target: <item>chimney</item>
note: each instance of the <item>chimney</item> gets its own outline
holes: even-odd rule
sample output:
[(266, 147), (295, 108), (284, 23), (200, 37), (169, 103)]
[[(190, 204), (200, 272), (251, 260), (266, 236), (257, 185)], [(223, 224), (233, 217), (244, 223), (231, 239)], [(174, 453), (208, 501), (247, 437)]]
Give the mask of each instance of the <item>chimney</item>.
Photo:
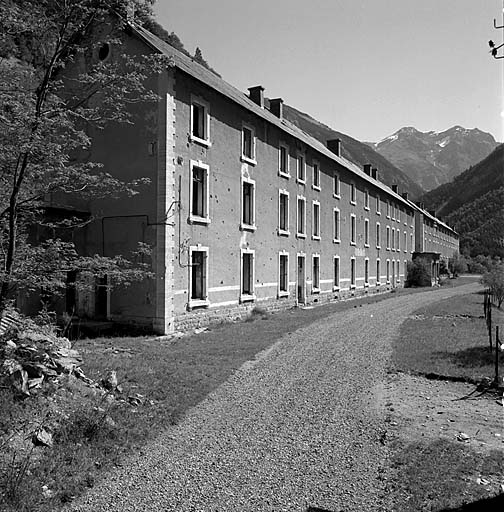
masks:
[(436, 211), (434, 210), (427, 210), (430, 215), (434, 217), (436, 217)]
[(251, 100), (262, 108), (264, 108), (264, 87), (260, 86), (256, 86), (248, 88), (249, 93), (249, 97)]
[(423, 210), (425, 209), (425, 204), (422, 202), (417, 201), (416, 203), (419, 208)]
[(393, 192), (398, 193), (398, 184), (392, 184), (392, 188), (391, 186)]
[(371, 176), (371, 164), (364, 164), (363, 169), (366, 175)]
[(338, 138), (336, 139), (327, 140), (327, 148), (331, 151), (337, 156), (341, 156), (341, 139)]
[(372, 178), (378, 181), (378, 169), (376, 168), (372, 168), (371, 170), (371, 174)]
[(280, 119), (281, 121), (283, 118), (283, 99), (281, 98), (277, 98), (273, 99), (270, 99), (270, 112)]
[(405, 199), (407, 202), (408, 200), (408, 196), (409, 196), (408, 192), (404, 192), (401, 194), (404, 200)]

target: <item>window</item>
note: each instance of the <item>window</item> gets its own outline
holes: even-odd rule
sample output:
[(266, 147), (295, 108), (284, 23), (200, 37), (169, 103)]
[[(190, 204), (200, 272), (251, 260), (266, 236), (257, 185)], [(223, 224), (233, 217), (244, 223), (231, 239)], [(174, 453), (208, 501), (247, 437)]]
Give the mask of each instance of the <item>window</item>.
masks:
[(354, 183), (352, 182), (350, 185), (351, 190), (349, 191), (351, 192), (350, 197), (350, 202), (355, 205), (356, 203), (356, 187)]
[(207, 290), (208, 260), (208, 248), (199, 246), (191, 246), (189, 250), (190, 252), (190, 265), (189, 269), (191, 286), (190, 293), (189, 307), (207, 306), (208, 304)]
[(289, 161), (289, 151), (288, 146), (284, 145), (285, 144), (280, 144), (279, 151), (279, 173), (281, 176), (288, 177), (290, 176)]
[(339, 290), (340, 286), (340, 260), (339, 256), (334, 256), (333, 261), (333, 290)]
[(199, 162), (191, 161), (190, 164), (191, 171), (190, 192), (190, 214), (189, 219), (191, 222), (210, 223), (209, 212), (209, 189), (208, 185), (209, 167), (206, 165)]
[(288, 271), (289, 267), (288, 262), (289, 260), (288, 253), (282, 251), (279, 255), (279, 295), (280, 297), (289, 295), (289, 280)]
[(407, 252), (407, 233), (408, 232), (404, 231), (404, 252)]
[(391, 214), (392, 220), (395, 220), (395, 205), (393, 204), (392, 203), (390, 207), (391, 210)]
[(297, 181), (304, 184), (306, 179), (305, 159), (303, 154), (299, 153), (297, 157)]
[(400, 251), (400, 231), (398, 228), (396, 231), (396, 247), (397, 251)]
[(388, 225), (386, 228), (386, 246), (387, 250), (390, 250), (390, 228)]
[(413, 235), (411, 232), (410, 237), (410, 250), (412, 254), (414, 251), (414, 242)]
[(312, 265), (313, 267), (312, 272), (312, 286), (313, 292), (319, 292), (320, 290), (320, 257), (318, 254), (312, 256)]
[(350, 267), (351, 265), (350, 271), (351, 269), (351, 279), (350, 283), (352, 288), (355, 288), (356, 284), (356, 259), (352, 257), (350, 263), (351, 263)]
[(304, 197), (298, 195), (297, 200), (297, 236), (303, 239), (306, 235), (306, 201)]
[(369, 286), (369, 259), (366, 258), (364, 262), (364, 281), (365, 285)]
[(255, 299), (254, 292), (254, 250), (242, 249), (241, 252), (241, 301), (253, 300)]
[(255, 132), (253, 128), (249, 126), (244, 125), (242, 129), (242, 160), (252, 164), (256, 164), (255, 145)]
[(241, 229), (254, 230), (256, 229), (255, 222), (255, 182), (248, 178), (242, 177), (242, 204)]
[(350, 244), (355, 246), (356, 242), (356, 216), (352, 213), (350, 219), (351, 220), (350, 227)]
[(320, 190), (320, 167), (318, 162), (314, 161), (313, 164), (313, 179), (312, 188), (317, 189), (315, 190)]
[(335, 173), (333, 179), (333, 196), (337, 198), (340, 198), (340, 181), (339, 174)]
[(333, 214), (333, 241), (337, 243), (341, 242), (340, 241), (340, 213), (339, 209), (335, 208), (334, 207)]
[(389, 200), (387, 200), (386, 206), (387, 204), (386, 213), (387, 218), (390, 218), (390, 212), (391, 206)]
[(381, 278), (380, 273), (381, 272), (380, 267), (380, 259), (377, 259), (376, 262), (376, 285), (379, 286), (380, 286), (381, 282)]
[(381, 240), (380, 236), (382, 234), (380, 233), (381, 227), (379, 222), (377, 222), (376, 225), (376, 248), (381, 248), (380, 242)]
[(377, 215), (381, 215), (381, 204), (379, 195), (377, 195), (376, 198), (376, 213)]
[(364, 224), (364, 242), (366, 247), (369, 247), (369, 220), (367, 219), (365, 219)]
[(393, 252), (395, 249), (395, 228), (392, 228), (391, 241), (391, 248)]
[(210, 146), (209, 130), (210, 126), (209, 106), (206, 102), (199, 98), (191, 97), (191, 120), (190, 139), (206, 146)]
[(367, 211), (368, 210), (370, 209), (369, 204), (369, 191), (366, 189), (364, 193), (364, 207)]
[(320, 240), (320, 203), (316, 201), (313, 201), (313, 233), (312, 237), (313, 239)]
[(387, 259), (386, 262), (386, 283), (389, 284), (390, 284), (390, 260)]
[(284, 190), (279, 190), (279, 235), (289, 235), (289, 193)]

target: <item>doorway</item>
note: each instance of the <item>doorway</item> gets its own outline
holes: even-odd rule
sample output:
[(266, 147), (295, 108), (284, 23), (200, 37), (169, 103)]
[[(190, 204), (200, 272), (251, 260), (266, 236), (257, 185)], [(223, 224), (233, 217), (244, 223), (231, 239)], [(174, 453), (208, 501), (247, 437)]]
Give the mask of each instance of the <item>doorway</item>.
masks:
[(304, 304), (306, 300), (306, 281), (305, 256), (303, 255), (298, 255), (297, 258), (297, 299), (298, 303)]

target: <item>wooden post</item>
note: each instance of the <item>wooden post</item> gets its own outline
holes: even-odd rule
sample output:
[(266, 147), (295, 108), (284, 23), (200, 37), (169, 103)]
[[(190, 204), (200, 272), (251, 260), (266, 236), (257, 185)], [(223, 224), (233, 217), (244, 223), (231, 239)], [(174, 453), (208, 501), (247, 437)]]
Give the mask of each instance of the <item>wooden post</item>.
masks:
[(484, 310), (484, 315), (485, 321), (487, 318), (487, 292), (485, 289), (484, 294), (484, 304), (483, 302)]
[(497, 386), (499, 383), (499, 351), (500, 347), (499, 330), (499, 326), (496, 326), (495, 350), (495, 382)]
[(487, 321), (488, 329), (489, 341), (490, 349), (492, 349), (492, 309), (491, 304), (490, 304), (488, 312), (488, 323)]

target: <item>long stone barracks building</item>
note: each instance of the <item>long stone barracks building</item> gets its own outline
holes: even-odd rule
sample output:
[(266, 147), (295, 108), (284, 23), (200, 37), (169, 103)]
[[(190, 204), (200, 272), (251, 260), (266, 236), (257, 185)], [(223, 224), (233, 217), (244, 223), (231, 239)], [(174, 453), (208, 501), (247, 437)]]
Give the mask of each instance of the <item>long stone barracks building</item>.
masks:
[[(156, 104), (131, 106), (135, 124), (112, 127), (94, 134), (90, 160), (103, 162), (107, 171), (126, 181), (148, 176), (152, 183), (135, 197), (114, 201), (96, 201), (77, 207), (101, 218), (85, 229), (81, 248), (91, 254), (127, 254), (143, 241), (154, 247), (152, 266), (155, 277), (125, 290), (109, 292), (104, 283), (97, 283), (96, 292), (67, 297), (67, 308), (89, 318), (129, 322), (150, 326), (160, 334), (196, 327), (217, 319), (236, 318), (257, 305), (269, 310), (368, 293), (376, 293), (404, 284), (407, 262), (417, 253), (428, 251), (449, 256), (459, 248), (455, 232), (378, 179), (377, 170), (365, 165), (363, 170), (341, 156), (340, 140), (329, 140), (325, 146), (283, 118), (281, 98), (265, 101), (262, 86), (251, 87), (247, 96), (199, 64), (140, 27), (129, 25), (121, 51), (136, 55), (156, 52), (170, 57), (172, 64), (163, 73), (151, 78), (148, 84), (162, 99)], [(98, 50), (96, 59), (114, 59), (114, 46)]]

